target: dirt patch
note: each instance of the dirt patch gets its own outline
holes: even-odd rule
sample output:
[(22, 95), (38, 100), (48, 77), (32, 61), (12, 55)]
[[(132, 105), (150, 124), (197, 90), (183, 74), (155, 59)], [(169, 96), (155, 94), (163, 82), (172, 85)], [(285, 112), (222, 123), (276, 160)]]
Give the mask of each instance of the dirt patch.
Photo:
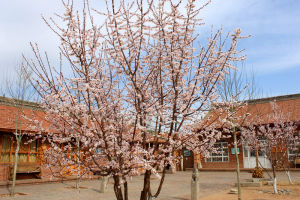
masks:
[[(254, 187), (249, 188), (245, 187), (242, 188), (242, 199), (245, 200), (294, 200), (299, 199), (300, 193), (300, 184), (298, 183), (293, 185), (289, 185), (285, 183), (280, 183), (282, 184), (278, 184), (278, 190), (285, 191), (290, 191), (289, 193), (285, 194), (272, 194), (273, 188), (274, 187), (270, 186)], [(229, 194), (227, 193), (231, 190), (227, 190), (219, 193), (207, 196), (203, 198), (200, 199), (203, 200), (220, 200), (220, 199), (224, 200), (228, 200), (237, 199), (237, 194)]]
[[(22, 196), (27, 195), (29, 194), (19, 192), (14, 194), (16, 195), (14, 196)], [(8, 197), (11, 195), (9, 194), (0, 194), (0, 198), (3, 197)]]
[[(75, 186), (68, 186), (64, 188), (71, 189), (77, 189)], [(88, 189), (88, 187), (86, 187), (80, 186), (78, 189)]]

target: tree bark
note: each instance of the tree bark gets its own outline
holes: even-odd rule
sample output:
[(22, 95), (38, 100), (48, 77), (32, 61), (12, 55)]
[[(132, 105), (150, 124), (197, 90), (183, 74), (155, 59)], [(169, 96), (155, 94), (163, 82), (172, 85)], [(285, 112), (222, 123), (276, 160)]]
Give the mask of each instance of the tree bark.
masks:
[(127, 181), (125, 181), (124, 186), (124, 200), (128, 200), (128, 185)]
[(288, 177), (289, 183), (289, 184), (293, 184), (293, 182), (290, 175), (290, 170), (288, 169), (285, 171)]
[(276, 169), (276, 163), (275, 165), (276, 161), (275, 159), (272, 163), (273, 178), (273, 190), (274, 194), (278, 194), (277, 187), (277, 182), (276, 171), (275, 167)]
[(240, 175), (239, 162), (237, 150), (237, 137), (235, 129), (234, 130), (234, 147), (235, 151), (236, 165), (237, 180), (238, 194), (238, 200), (241, 200), (241, 192), (240, 179)]
[(80, 153), (80, 142), (78, 137), (76, 138), (77, 148), (77, 153), (76, 157), (77, 167), (76, 180), (76, 184), (75, 188), (78, 189), (79, 189), (80, 185), (79, 187), (80, 177), (80, 163), (79, 159)]
[(259, 158), (258, 148), (256, 148), (256, 168), (259, 168), (259, 163), (258, 156)]
[(114, 189), (115, 195), (117, 200), (123, 200), (122, 190), (121, 188), (120, 181), (120, 177), (116, 175), (113, 176), (114, 182)]
[(13, 179), (12, 186), (10, 194), (10, 196), (14, 196), (15, 195), (15, 191), (16, 175), (18, 163), (18, 153), (20, 148), (21, 138), (23, 137), (19, 136), (16, 136), (17, 144), (15, 155), (14, 164)]
[(166, 172), (166, 168), (165, 165), (162, 173), (162, 175), (159, 186), (157, 191), (153, 197), (157, 198), (161, 191), (162, 187), (162, 186), (164, 182)]
[(140, 200), (148, 200), (148, 199), (150, 192), (150, 180), (151, 172), (150, 170), (146, 170), (146, 171), (144, 175), (144, 186), (142, 191), (141, 194)]

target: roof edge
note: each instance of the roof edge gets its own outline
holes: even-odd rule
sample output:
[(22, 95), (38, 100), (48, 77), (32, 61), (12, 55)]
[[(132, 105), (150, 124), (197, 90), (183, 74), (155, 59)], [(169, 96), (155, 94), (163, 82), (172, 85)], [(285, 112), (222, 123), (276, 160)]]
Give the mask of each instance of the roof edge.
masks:
[(269, 97), (257, 99), (249, 100), (245, 101), (250, 104), (265, 103), (276, 100), (277, 101), (283, 101), (287, 100), (300, 99), (300, 93), (295, 93), (297, 94), (284, 95)]
[(33, 110), (43, 110), (39, 103), (22, 100), (18, 100), (13, 98), (11, 98), (0, 96), (0, 105), (10, 106), (17, 107), (22, 107)]

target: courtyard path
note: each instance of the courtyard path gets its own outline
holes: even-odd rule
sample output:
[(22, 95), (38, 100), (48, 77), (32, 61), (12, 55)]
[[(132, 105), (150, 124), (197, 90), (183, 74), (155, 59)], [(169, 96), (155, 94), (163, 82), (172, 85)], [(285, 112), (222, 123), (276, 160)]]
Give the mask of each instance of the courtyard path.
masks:
[[(41, 184), (19, 185), (16, 186), (16, 192), (23, 193), (27, 195), (18, 195), (13, 198), (1, 196), (0, 200), (12, 199), (33, 200), (114, 200), (112, 180), (109, 181), (107, 193), (99, 193), (100, 181), (98, 180), (86, 180), (81, 182), (82, 189), (78, 190), (71, 188), (75, 185), (75, 181), (67, 181), (63, 183), (45, 183)], [(186, 200), (190, 199), (190, 185), (192, 173), (190, 170), (186, 172), (177, 172), (174, 174), (167, 174), (166, 180), (162, 190), (161, 195), (156, 199), (163, 200)], [(229, 189), (234, 185), (236, 178), (235, 172), (203, 172), (199, 171), (200, 181), (200, 187), (201, 197), (206, 197), (209, 195), (217, 193)], [(135, 200), (139, 199), (140, 193), (142, 186), (143, 176), (135, 177), (129, 182), (129, 200)], [(300, 182), (300, 172), (291, 172), (294, 181)], [(247, 172), (241, 172), (241, 179), (246, 179), (251, 177), (251, 174)], [(287, 181), (287, 178), (283, 172), (279, 172), (279, 181)], [(0, 187), (0, 194), (8, 194), (9, 192), (8, 187)], [(155, 190), (158, 184), (158, 180), (153, 176), (153, 181), (152, 190)]]

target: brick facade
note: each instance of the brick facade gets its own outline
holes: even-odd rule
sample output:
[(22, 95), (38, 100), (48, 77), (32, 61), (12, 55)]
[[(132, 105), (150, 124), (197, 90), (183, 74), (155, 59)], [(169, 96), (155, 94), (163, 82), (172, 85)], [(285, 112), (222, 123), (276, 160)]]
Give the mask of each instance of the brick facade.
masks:
[[(272, 111), (271, 107), (270, 102), (275, 101), (281, 111), (289, 116), (288, 120), (295, 122), (299, 124), (298, 130), (300, 130), (300, 94), (292, 94), (294, 95), (289, 95), (265, 98), (248, 101), (248, 105), (244, 107), (239, 112), (240, 115), (250, 113), (246, 120), (248, 120), (253, 123), (256, 123), (255, 119), (259, 116), (263, 119), (265, 124), (271, 124), (273, 119), (267, 117)], [(224, 169), (231, 169), (236, 168), (236, 162), (235, 155), (231, 153), (231, 148), (233, 148), (233, 142), (231, 138), (227, 141), (228, 143), (229, 161), (223, 162), (208, 162), (203, 158), (201, 158), (201, 168)], [(208, 114), (209, 120), (214, 121), (218, 124), (223, 124), (218, 121), (219, 117), (219, 113), (214, 111)], [(244, 168), (243, 155), (243, 149), (241, 145), (237, 148), (239, 148), (240, 154), (238, 155), (240, 168), (242, 169)], [(287, 162), (290, 167), (295, 167), (295, 164), (292, 162), (289, 163)], [(199, 161), (195, 160), (194, 166), (199, 166)], [(286, 155), (286, 161), (289, 159)], [(211, 121), (207, 121), (204, 123), (208, 123)]]
[[(249, 107), (253, 107), (253, 112), (257, 110), (263, 111), (265, 114), (270, 109), (269, 102), (275, 99), (280, 107), (288, 112), (292, 112), (292, 119), (295, 121), (300, 121), (300, 94), (286, 96), (262, 99), (249, 102)], [(13, 100), (8, 98), (0, 97), (0, 149), (2, 149), (2, 134), (10, 134), (13, 138), (13, 132), (15, 131), (16, 117), (16, 104)], [(194, 162), (194, 166), (200, 168), (225, 169), (232, 169), (236, 168), (236, 162), (235, 155), (231, 153), (231, 148), (233, 148), (233, 143), (232, 138), (225, 141), (228, 142), (228, 161), (220, 162), (208, 162), (200, 155), (193, 155)], [(24, 107), (24, 114), (31, 117), (34, 116), (34, 119), (43, 119), (45, 113), (39, 108), (37, 104), (29, 102), (25, 102)], [(11, 169), (12, 163), (0, 163), (0, 180), (8, 180)], [(52, 176), (51, 171), (39, 163), (40, 167), (40, 172), (39, 176), (42, 178), (49, 178)], [(238, 146), (240, 155), (238, 155), (240, 167), (241, 169), (244, 168), (243, 157), (243, 150), (242, 145)], [(28, 127), (30, 127), (30, 122), (25, 120), (24, 120), (21, 126), (22, 130), (30, 131)], [(179, 163), (175, 165), (177, 165), (177, 170), (181, 168)], [(93, 176), (90, 172), (86, 177)], [(42, 144), (39, 143), (39, 149), (43, 149), (41, 147)], [(48, 126), (46, 122), (44, 126)], [(254, 116), (254, 113), (251, 115)]]
[(0, 164), (0, 181), (7, 181), (9, 179), (10, 169), (9, 164)]
[[(233, 145), (229, 143), (228, 148), (229, 157), (229, 161), (223, 162), (207, 162), (204, 157), (203, 159), (202, 157), (201, 162), (202, 168), (207, 168), (224, 169), (231, 169), (236, 168), (236, 161), (235, 154), (231, 154), (231, 148), (235, 148), (234, 147)], [(239, 164), (240, 168), (244, 168), (243, 159), (243, 153), (242, 146), (238, 146), (239, 150), (240, 153), (238, 154)]]

